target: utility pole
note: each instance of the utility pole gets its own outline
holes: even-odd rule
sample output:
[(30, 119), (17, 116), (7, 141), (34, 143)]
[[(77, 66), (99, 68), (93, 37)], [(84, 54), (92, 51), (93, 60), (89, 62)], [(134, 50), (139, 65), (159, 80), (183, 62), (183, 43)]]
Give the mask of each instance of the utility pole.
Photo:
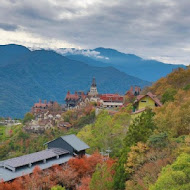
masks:
[(109, 146), (107, 150), (106, 151), (109, 159), (109, 155), (112, 151)]

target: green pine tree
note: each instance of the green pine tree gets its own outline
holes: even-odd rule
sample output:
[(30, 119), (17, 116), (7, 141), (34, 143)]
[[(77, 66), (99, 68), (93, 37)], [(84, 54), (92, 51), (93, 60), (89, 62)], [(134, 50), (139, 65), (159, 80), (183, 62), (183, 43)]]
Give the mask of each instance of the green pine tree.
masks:
[(130, 147), (134, 145), (138, 142), (145, 142), (147, 141), (149, 137), (153, 132), (156, 127), (154, 123), (153, 118), (154, 114), (151, 109), (147, 109), (146, 111), (141, 114), (141, 116), (137, 117), (130, 126), (125, 139), (124, 140), (125, 145), (122, 151), (121, 156), (118, 163), (116, 167), (116, 173), (114, 179), (114, 189), (118, 190), (122, 190), (125, 189), (125, 182), (130, 176), (125, 171), (125, 165), (127, 161), (127, 155), (130, 151)]
[(92, 176), (92, 178), (90, 184), (90, 190), (113, 190), (113, 181), (111, 173), (110, 168), (108, 168), (107, 164), (104, 163), (103, 165), (98, 164), (96, 168), (96, 170)]

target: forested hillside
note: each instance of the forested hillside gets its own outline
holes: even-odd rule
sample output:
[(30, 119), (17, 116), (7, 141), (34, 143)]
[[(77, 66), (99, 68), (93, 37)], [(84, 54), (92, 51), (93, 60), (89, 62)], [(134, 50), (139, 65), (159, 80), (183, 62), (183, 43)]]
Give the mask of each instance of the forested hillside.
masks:
[[(93, 156), (71, 160), (66, 167), (56, 168), (43, 173), (39, 170), (35, 171), (33, 177), (27, 177), (13, 182), (1, 187), (22, 187), (22, 189), (27, 189), (27, 183), (36, 188), (45, 188), (49, 189), (56, 185), (60, 185), (53, 189), (59, 188), (63, 190), (63, 186), (68, 189), (87, 190), (158, 190), (189, 190), (190, 186), (189, 164), (190, 160), (190, 86), (189, 76), (190, 68), (185, 70), (181, 69), (177, 70), (156, 82), (153, 86), (147, 89), (159, 95), (163, 102), (163, 106), (152, 110), (148, 108), (138, 117), (134, 119), (131, 116), (132, 105), (130, 104), (123, 108), (113, 115), (106, 110), (101, 112), (97, 115), (94, 115), (94, 110), (92, 105), (90, 111), (81, 110), (80, 114), (76, 110), (65, 112), (62, 116), (65, 120), (75, 125), (74, 128), (66, 133), (74, 133), (91, 147), (87, 152)], [(25, 132), (21, 125), (18, 129), (14, 128), (1, 137), (0, 151), (1, 159), (9, 158), (13, 156), (35, 151), (43, 148), (43, 146), (36, 146), (65, 133), (58, 130), (50, 130), (43, 134), (29, 134)], [(172, 87), (172, 93), (166, 91)], [(38, 183), (31, 183), (35, 179)]]
[[(148, 111), (144, 113), (138, 118), (135, 119), (132, 125), (130, 125), (124, 141), (124, 146), (116, 169), (115, 182), (115, 189), (125, 189), (129, 190), (140, 189), (162, 190), (166, 189), (171, 190), (176, 189), (182, 189), (184, 190), (189, 189), (190, 185), (189, 171), (188, 166), (190, 151), (189, 147), (190, 131), (190, 79), (190, 68), (186, 69), (187, 70), (181, 69), (175, 70), (174, 72), (156, 82), (153, 86), (147, 89), (160, 96), (164, 105), (160, 108), (153, 110), (153, 112)], [(183, 175), (183, 180), (180, 179)]]
[(176, 91), (180, 89), (188, 90), (190, 87), (190, 69), (188, 66), (187, 69), (180, 68), (175, 70), (171, 73), (166, 76), (168, 77), (164, 77), (160, 79), (147, 89), (147, 91), (149, 90), (155, 94), (161, 96), (159, 97), (163, 96), (163, 94), (167, 92), (176, 90)]

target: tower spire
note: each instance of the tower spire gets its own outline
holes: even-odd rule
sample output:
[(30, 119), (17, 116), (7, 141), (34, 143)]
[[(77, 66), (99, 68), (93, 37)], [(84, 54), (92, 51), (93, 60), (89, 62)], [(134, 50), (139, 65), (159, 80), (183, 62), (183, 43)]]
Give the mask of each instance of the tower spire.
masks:
[(93, 96), (97, 96), (98, 94), (96, 81), (94, 76), (93, 78), (91, 86), (90, 91), (88, 94), (88, 95)]
[(91, 87), (96, 87), (97, 85), (96, 84), (96, 80), (94, 76), (93, 78)]

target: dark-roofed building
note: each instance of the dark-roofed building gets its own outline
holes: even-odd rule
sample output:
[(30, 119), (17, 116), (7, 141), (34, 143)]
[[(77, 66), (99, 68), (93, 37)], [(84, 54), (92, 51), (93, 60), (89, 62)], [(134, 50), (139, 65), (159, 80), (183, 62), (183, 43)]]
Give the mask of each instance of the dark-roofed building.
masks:
[(54, 165), (58, 165), (66, 163), (69, 159), (75, 156), (79, 156), (80, 157), (85, 154), (85, 150), (89, 148), (90, 147), (74, 135), (66, 135), (68, 136), (63, 136), (47, 143), (48, 148), (45, 150), (22, 156), (6, 160), (0, 162), (0, 182), (1, 180), (5, 181), (9, 181), (33, 172), (34, 167), (38, 165), (42, 170), (47, 169), (53, 166)]
[(53, 148), (58, 147), (56, 148), (62, 147), (66, 147), (66, 148), (71, 154), (76, 155), (83, 156), (85, 154), (85, 150), (89, 148), (89, 146), (78, 138), (78, 137), (72, 134), (72, 135), (63, 136), (47, 143), (46, 143), (48, 147), (49, 148)]

